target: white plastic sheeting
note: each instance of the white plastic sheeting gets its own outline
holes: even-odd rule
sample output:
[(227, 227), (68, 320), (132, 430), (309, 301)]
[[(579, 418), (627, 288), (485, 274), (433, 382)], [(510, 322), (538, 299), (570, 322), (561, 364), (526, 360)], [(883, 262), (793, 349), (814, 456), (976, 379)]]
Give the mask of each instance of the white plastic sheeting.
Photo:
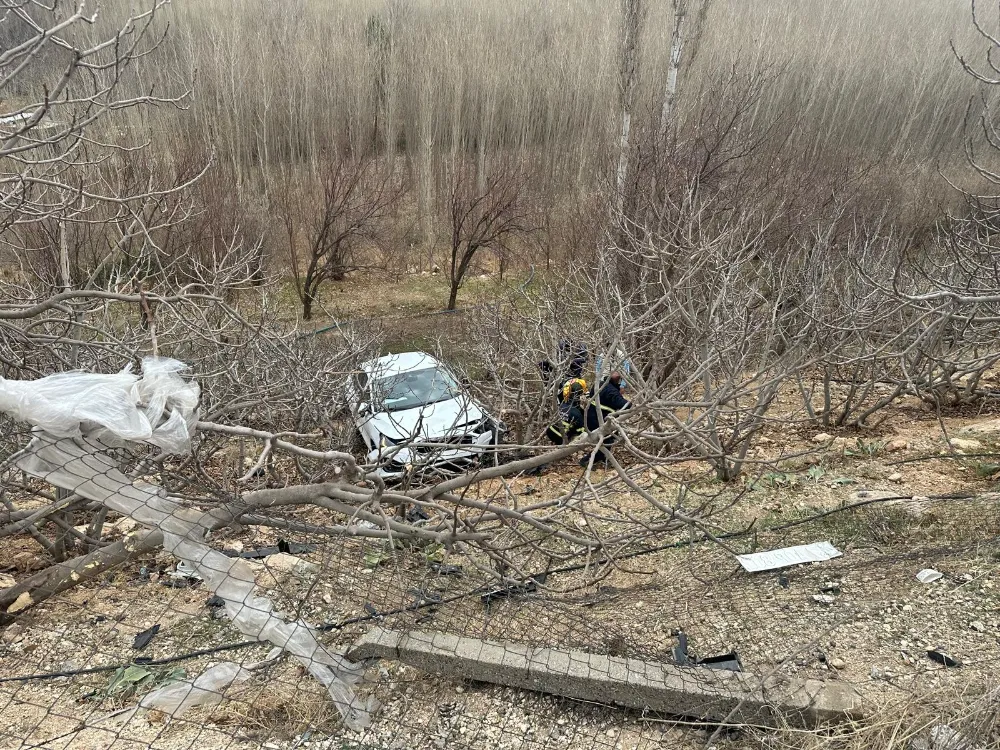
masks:
[(0, 409), (20, 421), (27, 422), (55, 437), (79, 437), (85, 432), (94, 437), (107, 439), (111, 436), (130, 441), (147, 442), (171, 453), (183, 453), (189, 449), (198, 415), (197, 409), (200, 391), (197, 383), (186, 381), (179, 375), (188, 367), (179, 361), (167, 358), (147, 357), (142, 361), (142, 376), (135, 375), (128, 368), (117, 374), (96, 374), (81, 372), (60, 373), (32, 381), (0, 380)]
[(326, 688), (348, 727), (359, 731), (368, 725), (375, 700), (361, 701), (354, 689), (364, 672), (362, 667), (327, 649), (318, 641), (315, 631), (301, 620), (287, 621), (273, 611), (273, 604), (268, 598), (256, 596), (253, 572), (245, 561), (216, 552), (205, 543), (206, 530), (213, 524), (211, 513), (183, 507), (159, 486), (133, 480), (120, 471), (108, 448), (119, 440), (143, 441), (174, 453), (189, 450), (197, 418), (198, 386), (180, 377), (185, 366), (176, 360), (149, 358), (144, 359), (141, 378), (129, 372), (107, 375), (67, 373), (30, 381), (0, 380), (0, 409), (36, 426), (33, 440), (16, 464), (21, 469), (56, 486), (99, 503), (144, 525), (162, 531), (164, 549), (195, 569), (210, 590), (225, 600), (226, 611), (234, 625), (246, 636), (271, 643), (289, 652)]

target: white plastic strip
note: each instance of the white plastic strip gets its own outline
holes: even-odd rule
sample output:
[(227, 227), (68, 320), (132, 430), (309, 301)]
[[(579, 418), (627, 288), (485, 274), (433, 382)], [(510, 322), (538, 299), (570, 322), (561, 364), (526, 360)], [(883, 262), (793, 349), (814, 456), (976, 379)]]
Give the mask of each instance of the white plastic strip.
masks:
[(738, 561), (747, 572), (757, 572), (781, 568), (805, 563), (820, 562), (835, 558), (843, 555), (829, 541), (820, 542), (737, 556)]

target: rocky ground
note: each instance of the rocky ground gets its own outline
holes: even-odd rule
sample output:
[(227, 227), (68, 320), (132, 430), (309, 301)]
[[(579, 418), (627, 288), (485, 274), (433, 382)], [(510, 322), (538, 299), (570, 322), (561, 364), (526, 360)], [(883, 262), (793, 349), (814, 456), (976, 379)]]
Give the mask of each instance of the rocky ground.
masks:
[[(935, 703), (940, 696), (965, 696), (968, 705), (988, 688), (1000, 649), (1000, 542), (1000, 506), (991, 492), (999, 468), (991, 457), (1000, 438), (1000, 419), (969, 415), (940, 419), (906, 402), (874, 432), (765, 431), (752, 457), (769, 466), (750, 475), (742, 501), (715, 521), (728, 530), (753, 528), (729, 543), (736, 553), (829, 539), (844, 555), (826, 562), (752, 575), (742, 570), (727, 550), (709, 542), (645, 555), (624, 562), (597, 584), (574, 589), (574, 573), (552, 581), (552, 591), (484, 605), (477, 594), (392, 616), (384, 612), (472, 592), (482, 581), (473, 575), (439, 575), (426, 560), (395, 556), (368, 544), (325, 545), (296, 559), (275, 557), (257, 565), (258, 583), (280, 606), (314, 624), (369, 618), (328, 632), (330, 646), (345, 647), (375, 621), (388, 627), (436, 629), (490, 639), (587, 649), (654, 660), (670, 660), (678, 630), (687, 634), (693, 653), (704, 657), (736, 650), (747, 672), (849, 681), (874, 709)], [(220, 661), (261, 662), (268, 650), (255, 645), (146, 668), (149, 673), (132, 694), (109, 672), (10, 682), (25, 675), (127, 664), (137, 655), (161, 659), (243, 640), (196, 587), (168, 588), (172, 559), (151, 558), (34, 609), (0, 635), (0, 748), (412, 748), (587, 748), (704, 747), (710, 733), (675, 721), (493, 686), (445, 679), (393, 663), (374, 665), (368, 673), (382, 706), (366, 734), (347, 733), (313, 680), (285, 660), (259, 668), (220, 705), (168, 721), (153, 711), (101, 720), (183, 669), (191, 676)], [(1, 572), (18, 577), (34, 563), (33, 542), (9, 537), (0, 545)], [(541, 477), (515, 480), (514, 490), (542, 495), (568, 480), (561, 468)], [(241, 530), (219, 537), (219, 545), (248, 548), (276, 543), (276, 534)], [(714, 738), (719, 748), (754, 746), (769, 739), (742, 733)], [(132, 648), (136, 635), (158, 623), (161, 629), (141, 653)], [(962, 666), (945, 666), (927, 657), (929, 648), (945, 652)], [(920, 583), (915, 575), (927, 567), (943, 574), (934, 583)], [(798, 524), (793, 523), (847, 505), (860, 507)], [(616, 501), (626, 508), (636, 500), (623, 490)]]

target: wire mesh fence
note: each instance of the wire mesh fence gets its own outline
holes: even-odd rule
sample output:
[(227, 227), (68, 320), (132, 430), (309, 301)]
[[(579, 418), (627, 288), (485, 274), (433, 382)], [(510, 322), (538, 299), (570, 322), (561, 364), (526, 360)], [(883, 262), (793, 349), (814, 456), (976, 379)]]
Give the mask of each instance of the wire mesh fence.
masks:
[[(0, 746), (16, 748), (468, 747), (540, 748), (745, 746), (749, 740), (778, 747), (792, 742), (872, 742), (881, 712), (914, 718), (901, 731), (929, 743), (952, 732), (970, 747), (996, 743), (992, 678), (997, 658), (1000, 515), (993, 496), (922, 498), (845, 491), (840, 504), (751, 523), (740, 505), (715, 518), (710, 537), (682, 527), (649, 535), (621, 555), (581, 548), (517, 581), (497, 577), (490, 561), (427, 539), (374, 535), (374, 524), (309, 504), (249, 506), (181, 457), (154, 460), (148, 446), (112, 444), (94, 437), (54, 438), (9, 423), (4, 439), (3, 567), (11, 585), (3, 593), (0, 675)], [(819, 563), (748, 574), (733, 555), (830, 539), (844, 555)], [(621, 483), (603, 496), (605, 503), (628, 509), (630, 487)], [(560, 479), (559, 471), (548, 477), (511, 479), (522, 493)], [(915, 577), (924, 568), (941, 574), (929, 584)], [(413, 527), (431, 526), (434, 519), (410, 516)], [(582, 522), (600, 524), (599, 507)]]

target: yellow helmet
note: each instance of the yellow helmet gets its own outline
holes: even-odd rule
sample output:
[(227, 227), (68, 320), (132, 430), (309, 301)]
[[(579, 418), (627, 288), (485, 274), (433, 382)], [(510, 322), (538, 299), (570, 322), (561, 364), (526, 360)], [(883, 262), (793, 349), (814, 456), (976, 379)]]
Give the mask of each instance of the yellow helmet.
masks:
[(572, 378), (565, 382), (562, 389), (562, 401), (568, 401), (573, 394), (581, 395), (587, 391), (587, 382), (582, 378)]

